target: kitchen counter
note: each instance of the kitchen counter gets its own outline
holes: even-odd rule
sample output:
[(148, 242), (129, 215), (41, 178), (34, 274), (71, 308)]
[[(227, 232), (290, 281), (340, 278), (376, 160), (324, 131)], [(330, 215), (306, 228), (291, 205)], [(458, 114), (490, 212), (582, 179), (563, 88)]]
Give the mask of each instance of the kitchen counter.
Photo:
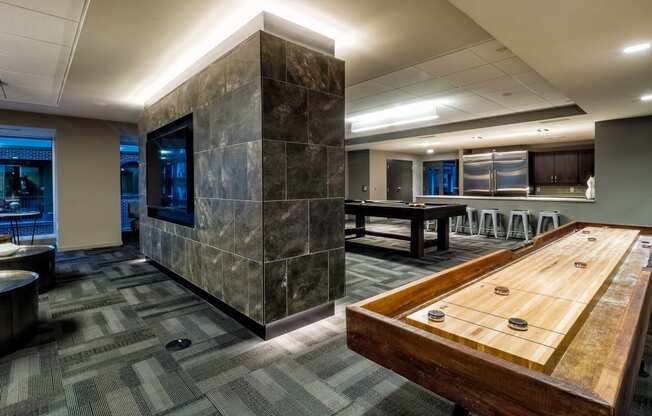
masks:
[(593, 203), (596, 201), (583, 198), (571, 197), (559, 197), (537, 196), (518, 197), (500, 196), (470, 196), (448, 195), (417, 195), (416, 199), (424, 198), (433, 199), (454, 199), (477, 200), (509, 201), (520, 201), (543, 202), (566, 202), (589, 203)]

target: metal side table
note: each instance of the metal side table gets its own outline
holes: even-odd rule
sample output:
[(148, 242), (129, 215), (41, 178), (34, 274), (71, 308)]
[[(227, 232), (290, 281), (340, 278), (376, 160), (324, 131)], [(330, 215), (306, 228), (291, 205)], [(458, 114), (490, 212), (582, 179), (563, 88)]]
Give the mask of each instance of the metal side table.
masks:
[(20, 220), (32, 220), (32, 229), (31, 244), (33, 244), (34, 240), (36, 224), (37, 219), (43, 214), (39, 211), (12, 211), (0, 210), (0, 221), (7, 220), (10, 222), (10, 226), (12, 237), (12, 241), (16, 244), (20, 245)]

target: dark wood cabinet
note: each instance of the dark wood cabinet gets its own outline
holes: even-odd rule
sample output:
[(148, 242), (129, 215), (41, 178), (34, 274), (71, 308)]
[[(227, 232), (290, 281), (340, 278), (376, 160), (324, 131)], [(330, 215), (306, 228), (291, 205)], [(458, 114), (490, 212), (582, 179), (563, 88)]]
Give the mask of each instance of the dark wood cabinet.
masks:
[(554, 152), (554, 175), (553, 182), (557, 185), (575, 185), (579, 183), (578, 176), (578, 152), (575, 151)]
[(550, 152), (542, 152), (540, 153), (534, 153), (533, 158), (534, 165), (533, 169), (534, 175), (534, 180), (535, 184), (553, 184), (554, 168), (554, 153)]
[(591, 148), (587, 150), (559, 151), (555, 152), (534, 152), (532, 158), (533, 164), (532, 172), (535, 185), (556, 185), (571, 186), (585, 184), (588, 177), (594, 174), (594, 152)]
[(578, 177), (580, 184), (586, 184), (589, 177), (595, 175), (594, 160), (594, 150), (583, 150), (578, 152), (579, 162)]

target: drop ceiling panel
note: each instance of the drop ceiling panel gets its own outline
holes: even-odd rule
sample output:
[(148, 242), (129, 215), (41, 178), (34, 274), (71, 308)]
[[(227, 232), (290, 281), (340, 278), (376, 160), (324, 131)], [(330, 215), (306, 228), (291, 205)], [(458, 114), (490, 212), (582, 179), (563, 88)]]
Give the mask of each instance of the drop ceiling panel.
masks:
[(481, 95), (496, 92), (506, 92), (519, 89), (524, 89), (523, 84), (519, 82), (513, 78), (508, 76), (503, 76), (505, 77), (498, 78), (483, 82), (470, 85), (466, 89)]
[(489, 112), (505, 110), (507, 109), (505, 107), (485, 98), (469, 92), (457, 94), (447, 98), (446, 105), (462, 111), (469, 114), (483, 114)]
[(491, 65), (484, 65), (479, 67), (470, 69), (446, 76), (445, 79), (458, 85), (462, 86), (485, 81), (502, 77), (505, 75), (501, 70)]
[(533, 70), (518, 57), (514, 57), (505, 60), (494, 62), (493, 65), (497, 67), (509, 75), (513, 75), (530, 72)]
[(396, 89), (372, 96), (349, 102), (349, 113), (353, 114), (358, 111), (380, 108), (407, 102), (412, 101), (416, 98), (415, 96)]
[(29, 38), (45, 42), (68, 46), (72, 46), (77, 28), (78, 23), (11, 5), (0, 3), (0, 32)]
[(493, 40), (474, 47), (470, 48), (470, 50), (485, 61), (490, 63), (506, 59), (515, 56), (510, 50), (503, 46), (499, 41)]
[(36, 75), (57, 77), (62, 76), (65, 72), (68, 57), (70, 54), (70, 48), (8, 35), (0, 34), (0, 65), (0, 70), (6, 70), (14, 72), (23, 72)]
[(84, 0), (1, 0), (2, 2), (33, 10), (70, 20), (79, 21), (84, 5)]
[(401, 88), (404, 92), (418, 96), (422, 96), (452, 90), (458, 87), (452, 82), (442, 78), (436, 78), (414, 84)]
[(346, 101), (354, 101), (366, 97), (382, 93), (391, 89), (391, 88), (377, 83), (373, 81), (367, 81), (360, 83), (346, 89)]
[(497, 93), (492, 93), (488, 94), (488, 98), (506, 107), (520, 110), (526, 107), (529, 109), (536, 108), (540, 108), (551, 105), (545, 101), (545, 100), (532, 92), (525, 89), (517, 91), (512, 91), (508, 95)]
[(416, 65), (416, 67), (425, 71), (434, 76), (440, 77), (462, 71), (485, 64), (483, 60), (469, 50), (465, 50), (453, 53)]
[(46, 1), (16, 0), (8, 1), (0, 0), (0, 78), (5, 84), (7, 98), (1, 97), (0, 101), (35, 104), (50, 106), (57, 106), (62, 93), (68, 67), (73, 55), (77, 34), (84, 12), (86, 0), (58, 0)]
[(427, 72), (415, 67), (409, 67), (374, 79), (373, 81), (382, 85), (393, 88), (400, 88), (431, 79), (432, 75)]

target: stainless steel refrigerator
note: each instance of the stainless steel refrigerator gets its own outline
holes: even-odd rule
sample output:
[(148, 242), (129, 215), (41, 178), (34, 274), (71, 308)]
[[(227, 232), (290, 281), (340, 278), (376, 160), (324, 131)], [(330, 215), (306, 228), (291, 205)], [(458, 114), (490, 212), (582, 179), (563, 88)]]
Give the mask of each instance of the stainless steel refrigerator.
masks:
[(463, 156), (463, 195), (478, 196), (525, 196), (529, 195), (528, 160), (528, 151), (511, 151), (509, 152), (496, 152), (468, 155)]

